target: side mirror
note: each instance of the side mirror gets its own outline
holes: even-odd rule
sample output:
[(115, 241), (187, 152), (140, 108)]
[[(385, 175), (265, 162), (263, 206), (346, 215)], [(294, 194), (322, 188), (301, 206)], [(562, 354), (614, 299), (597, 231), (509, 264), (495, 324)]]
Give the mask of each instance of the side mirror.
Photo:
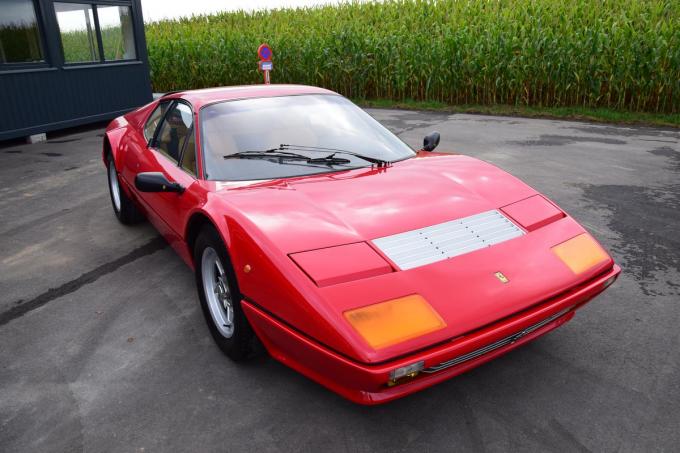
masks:
[(179, 184), (175, 182), (170, 182), (161, 172), (146, 172), (144, 173), (139, 173), (135, 178), (135, 187), (142, 192), (175, 192), (179, 194), (183, 193), (185, 189)]
[(439, 132), (434, 131), (429, 134), (424, 138), (423, 143), (423, 151), (433, 151), (438, 145), (440, 141), (440, 136)]

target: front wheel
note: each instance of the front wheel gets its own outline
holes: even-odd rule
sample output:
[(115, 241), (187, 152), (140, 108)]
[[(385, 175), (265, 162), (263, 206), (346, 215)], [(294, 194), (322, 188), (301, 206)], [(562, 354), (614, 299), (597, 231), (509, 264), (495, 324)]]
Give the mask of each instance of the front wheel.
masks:
[(202, 310), (212, 336), (219, 347), (227, 356), (236, 361), (243, 360), (249, 356), (254, 349), (255, 336), (244, 314), (240, 303), (241, 299), (234, 271), (227, 255), (225, 247), (216, 230), (211, 227), (205, 227), (197, 237), (194, 248), (195, 278)]

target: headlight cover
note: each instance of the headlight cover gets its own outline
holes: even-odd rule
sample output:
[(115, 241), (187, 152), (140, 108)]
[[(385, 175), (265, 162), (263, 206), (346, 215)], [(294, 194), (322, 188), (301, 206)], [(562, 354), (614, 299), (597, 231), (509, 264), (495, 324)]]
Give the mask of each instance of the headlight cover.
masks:
[(422, 296), (415, 294), (345, 311), (344, 316), (349, 323), (372, 348), (378, 350), (414, 338), (427, 334), (446, 327), (446, 323)]
[(289, 255), (302, 271), (304, 271), (317, 286), (323, 287), (380, 275), (389, 273), (393, 271), (392, 267), (374, 250), (365, 242), (348, 244), (296, 253)]
[(558, 208), (541, 195), (536, 195), (503, 207), (500, 209), (526, 230), (530, 232), (563, 218), (566, 215)]

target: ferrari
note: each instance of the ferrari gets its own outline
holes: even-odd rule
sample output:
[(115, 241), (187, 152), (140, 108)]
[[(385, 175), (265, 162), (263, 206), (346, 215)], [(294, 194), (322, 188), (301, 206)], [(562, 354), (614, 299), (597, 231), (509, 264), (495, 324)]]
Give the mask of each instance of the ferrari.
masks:
[(601, 245), (567, 213), (542, 194), (493, 165), (465, 155), (433, 152), (441, 137), (435, 131), (424, 138), (422, 149), (415, 151), (360, 108), (337, 93), (316, 87), (289, 85), (260, 85), (173, 92), (110, 122), (103, 139), (103, 153), (113, 211), (123, 225), (148, 219), (194, 272), (200, 305), (215, 344), (234, 361), (246, 360), (259, 349), (329, 389), (359, 404), (380, 404), (415, 392), (470, 370), (540, 336), (571, 320), (574, 312), (613, 283), (621, 271)]

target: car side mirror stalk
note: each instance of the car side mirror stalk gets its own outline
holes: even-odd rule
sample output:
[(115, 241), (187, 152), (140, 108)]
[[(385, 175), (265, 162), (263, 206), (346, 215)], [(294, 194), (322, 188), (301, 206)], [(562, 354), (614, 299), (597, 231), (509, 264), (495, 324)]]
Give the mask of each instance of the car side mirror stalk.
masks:
[(433, 151), (438, 145), (440, 141), (440, 133), (435, 131), (424, 137), (423, 144), (423, 151)]
[(142, 192), (174, 192), (180, 194), (184, 192), (185, 188), (178, 183), (169, 181), (161, 172), (146, 172), (144, 173), (139, 173), (135, 178), (135, 187)]

